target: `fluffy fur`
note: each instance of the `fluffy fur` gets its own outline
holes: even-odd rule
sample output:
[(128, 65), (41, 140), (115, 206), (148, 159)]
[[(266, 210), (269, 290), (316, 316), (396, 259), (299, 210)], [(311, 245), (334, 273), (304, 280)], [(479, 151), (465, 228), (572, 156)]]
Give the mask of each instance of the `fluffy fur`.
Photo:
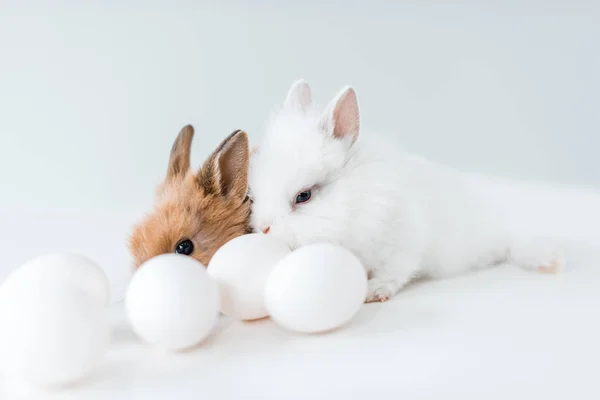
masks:
[[(399, 151), (396, 147), (359, 138), (360, 124), (358, 101), (353, 89), (347, 86), (335, 97), (322, 113), (315, 112), (312, 106), (310, 88), (306, 82), (298, 81), (292, 85), (285, 101), (269, 118), (262, 143), (251, 159), (249, 179), (253, 199), (252, 224), (254, 228), (279, 237), (293, 247), (319, 242), (332, 242), (352, 250), (362, 261), (370, 276), (367, 301), (386, 301), (415, 277), (446, 277), (509, 260), (523, 267), (544, 272), (557, 272), (563, 263), (558, 253), (544, 242), (521, 237), (506, 222), (506, 210), (493, 201), (489, 186), (484, 178), (460, 172)], [(308, 189), (312, 190), (311, 200), (305, 203), (295, 204), (296, 194)]]
[(206, 266), (218, 248), (231, 239), (249, 232), (250, 201), (247, 196), (247, 180), (249, 156), (248, 138), (245, 132), (238, 130), (229, 135), (208, 158), (198, 171), (191, 171), (190, 166), (190, 151), (194, 130), (189, 124), (181, 130), (172, 148), (167, 175), (164, 182), (158, 187), (154, 210), (135, 226), (129, 242), (129, 247), (136, 267), (151, 258), (160, 254), (174, 252), (176, 246), (181, 240), (190, 239), (194, 245), (194, 252), (190, 255)]

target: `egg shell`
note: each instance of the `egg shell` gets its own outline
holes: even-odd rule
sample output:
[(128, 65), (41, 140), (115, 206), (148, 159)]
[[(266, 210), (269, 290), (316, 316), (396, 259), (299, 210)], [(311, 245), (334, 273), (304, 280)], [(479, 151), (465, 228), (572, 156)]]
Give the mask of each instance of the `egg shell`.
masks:
[(126, 294), (125, 303), (126, 311), (133, 331), (146, 342), (154, 346), (173, 351), (182, 350), (200, 344), (210, 333), (218, 320), (219, 297), (217, 284), (208, 274), (201, 263), (190, 257), (173, 253), (159, 255), (142, 264), (134, 274), (131, 280)]
[(94, 261), (82, 255), (67, 253), (53, 253), (40, 256), (27, 261), (11, 273), (4, 281), (0, 287), (0, 292), (11, 290), (21, 290), (25, 286), (41, 282), (47, 285), (65, 284), (79, 288), (92, 297), (101, 305), (106, 306), (109, 301), (109, 282), (102, 268)]
[(284, 243), (268, 235), (260, 234), (247, 234), (233, 239), (221, 247), (213, 256), (206, 271), (218, 282), (221, 296), (221, 312), (226, 315), (239, 320), (251, 320), (263, 318), (268, 316), (264, 300), (264, 288), (266, 280), (276, 263), (290, 253), (291, 249)]
[(17, 290), (6, 292), (0, 302), (0, 371), (8, 380), (45, 389), (52, 389), (72, 384), (88, 376), (102, 360), (109, 347), (110, 329), (106, 308), (84, 291), (74, 286), (61, 283), (47, 285), (39, 281), (35, 281)]
[(367, 294), (367, 274), (359, 259), (346, 249), (332, 244), (314, 244), (299, 248), (281, 260), (274, 268), (266, 281), (265, 290), (265, 304), (272, 319), (281, 326), (289, 330), (304, 333), (317, 333), (329, 331), (346, 324), (356, 313), (364, 302)]

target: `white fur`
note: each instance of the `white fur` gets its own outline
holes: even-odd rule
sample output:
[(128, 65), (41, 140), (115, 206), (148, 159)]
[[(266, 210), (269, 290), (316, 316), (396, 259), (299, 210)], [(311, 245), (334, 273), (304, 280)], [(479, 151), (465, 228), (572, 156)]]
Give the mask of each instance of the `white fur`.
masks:
[[(252, 157), (249, 176), (253, 202), (252, 223), (256, 230), (269, 227), (269, 234), (279, 237), (293, 247), (324, 241), (340, 244), (354, 252), (362, 261), (370, 275), (368, 301), (386, 301), (412, 279), (419, 276), (446, 277), (509, 260), (528, 268), (557, 267), (557, 254), (542, 242), (519, 237), (508, 223), (506, 212), (500, 201), (494, 201), (493, 185), (486, 178), (460, 172), (399, 151), (397, 146), (361, 136), (354, 143), (352, 133), (336, 139), (333, 133), (335, 126), (358, 128), (358, 106), (353, 95), (347, 102), (349, 88), (345, 88), (322, 113), (293, 104), (312, 104), (306, 99), (307, 85), (299, 92), (295, 83), (283, 107), (275, 111), (268, 121), (265, 134), (257, 154)], [(309, 203), (294, 205), (296, 193), (316, 185)], [(295, 90), (304, 96), (300, 102), (290, 99)]]

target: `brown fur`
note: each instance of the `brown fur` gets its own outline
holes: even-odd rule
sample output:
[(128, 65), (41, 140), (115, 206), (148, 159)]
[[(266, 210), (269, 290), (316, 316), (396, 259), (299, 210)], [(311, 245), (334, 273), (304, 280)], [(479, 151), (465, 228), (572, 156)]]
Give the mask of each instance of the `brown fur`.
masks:
[(152, 257), (165, 253), (173, 253), (180, 240), (189, 239), (194, 243), (194, 252), (190, 255), (206, 266), (218, 248), (231, 239), (249, 232), (250, 203), (247, 196), (247, 180), (249, 156), (248, 138), (245, 132), (238, 130), (229, 135), (208, 158), (197, 172), (190, 170), (190, 152), (194, 129), (188, 125), (182, 129), (172, 147), (166, 179), (158, 188), (154, 210), (135, 226), (129, 242), (129, 247), (136, 267)]

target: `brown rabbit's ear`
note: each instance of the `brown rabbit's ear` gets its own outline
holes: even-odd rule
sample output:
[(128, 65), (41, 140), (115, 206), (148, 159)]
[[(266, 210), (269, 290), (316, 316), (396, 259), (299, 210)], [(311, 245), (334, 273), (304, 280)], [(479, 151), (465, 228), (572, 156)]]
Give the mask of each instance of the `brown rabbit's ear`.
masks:
[(200, 170), (198, 175), (198, 179), (207, 193), (228, 197), (237, 202), (242, 203), (247, 196), (248, 182), (249, 144), (247, 134), (241, 130), (236, 130), (225, 139), (223, 141), (211, 155)]
[(183, 177), (186, 175), (190, 167), (190, 155), (191, 145), (194, 134), (194, 128), (190, 125), (186, 125), (179, 133), (172, 147), (170, 156), (168, 169), (166, 179), (167, 181)]

